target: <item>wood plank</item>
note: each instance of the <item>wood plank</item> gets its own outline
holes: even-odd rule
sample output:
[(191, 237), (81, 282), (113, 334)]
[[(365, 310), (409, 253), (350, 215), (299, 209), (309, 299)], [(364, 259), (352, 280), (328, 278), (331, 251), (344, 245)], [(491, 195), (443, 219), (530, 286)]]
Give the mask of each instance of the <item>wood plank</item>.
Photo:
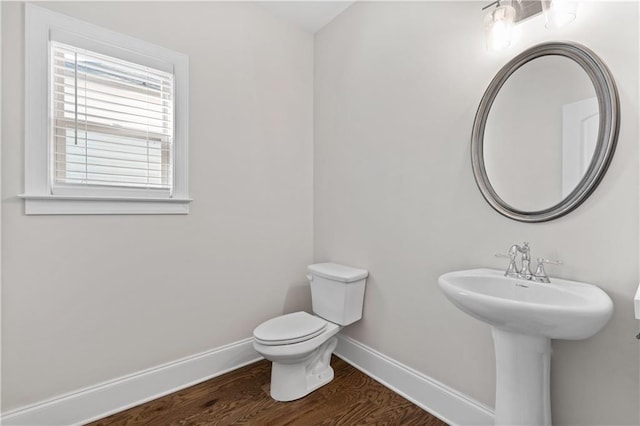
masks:
[(335, 373), (333, 381), (299, 400), (284, 403), (275, 401), (269, 397), (269, 388), (271, 363), (263, 360), (221, 376), (89, 424), (88, 426), (172, 425), (176, 426), (233, 425), (337, 425), (405, 425), (446, 426), (445, 423), (393, 392), (340, 359), (333, 356), (332, 363)]

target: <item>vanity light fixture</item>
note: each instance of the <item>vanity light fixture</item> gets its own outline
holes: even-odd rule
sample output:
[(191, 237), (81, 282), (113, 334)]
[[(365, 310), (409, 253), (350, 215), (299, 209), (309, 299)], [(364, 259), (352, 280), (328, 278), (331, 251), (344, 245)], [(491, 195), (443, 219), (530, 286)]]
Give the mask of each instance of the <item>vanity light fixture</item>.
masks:
[(485, 33), (488, 50), (502, 50), (508, 48), (511, 44), (512, 36), (512, 32), (515, 20), (516, 13), (514, 7), (507, 5), (503, 5), (498, 1), (484, 8), (487, 9), (495, 4), (498, 6), (486, 15), (484, 23), (485, 27)]
[(511, 45), (513, 28), (515, 24), (540, 14), (544, 13), (546, 20), (546, 28), (551, 29), (559, 28), (573, 21), (576, 16), (578, 0), (497, 0), (481, 9), (485, 10), (495, 6), (495, 8), (487, 13), (484, 20), (485, 34), (488, 50), (501, 50), (507, 48)]

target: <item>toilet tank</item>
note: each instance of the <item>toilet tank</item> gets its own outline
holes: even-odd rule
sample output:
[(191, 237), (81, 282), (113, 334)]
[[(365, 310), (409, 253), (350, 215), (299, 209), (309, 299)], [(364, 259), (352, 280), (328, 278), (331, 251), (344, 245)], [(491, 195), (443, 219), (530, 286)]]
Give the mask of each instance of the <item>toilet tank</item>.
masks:
[(333, 263), (320, 263), (308, 266), (309, 273), (308, 277), (311, 286), (312, 302), (312, 309), (315, 314), (333, 323), (341, 325), (348, 325), (361, 319), (362, 315), (365, 284), (369, 271)]

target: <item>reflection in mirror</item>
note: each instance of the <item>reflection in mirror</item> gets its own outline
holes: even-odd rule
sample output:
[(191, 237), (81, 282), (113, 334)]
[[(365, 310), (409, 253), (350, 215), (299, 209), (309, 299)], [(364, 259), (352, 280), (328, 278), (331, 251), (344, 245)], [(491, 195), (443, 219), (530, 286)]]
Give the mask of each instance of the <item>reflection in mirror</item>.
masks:
[(597, 141), (599, 118), (596, 92), (591, 80), (579, 64), (565, 56), (547, 55), (525, 63), (507, 79), (494, 100), (488, 115), (484, 136), (484, 161), (489, 182), (504, 202), (521, 210), (538, 211), (554, 206), (573, 191), (584, 175), (591, 161)]

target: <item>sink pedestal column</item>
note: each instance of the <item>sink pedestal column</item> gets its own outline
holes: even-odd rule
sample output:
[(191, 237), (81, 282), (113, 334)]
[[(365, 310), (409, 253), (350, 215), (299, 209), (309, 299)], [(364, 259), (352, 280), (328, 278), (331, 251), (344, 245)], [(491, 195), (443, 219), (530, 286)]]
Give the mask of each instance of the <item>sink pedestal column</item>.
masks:
[(551, 426), (550, 393), (550, 339), (545, 337), (528, 335), (505, 331), (492, 326), (492, 332), (495, 346), (496, 364), (496, 390), (495, 425), (522, 426), (526, 425)]

